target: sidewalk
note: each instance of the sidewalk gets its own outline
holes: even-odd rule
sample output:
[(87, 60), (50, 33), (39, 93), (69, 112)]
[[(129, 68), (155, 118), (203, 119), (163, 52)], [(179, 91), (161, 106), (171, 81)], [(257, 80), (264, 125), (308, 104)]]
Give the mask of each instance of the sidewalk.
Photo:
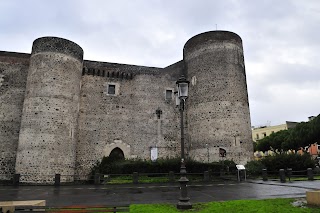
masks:
[(313, 190), (320, 190), (320, 180), (308, 181), (287, 181), (284, 183), (279, 182), (281, 181), (270, 180), (266, 181), (260, 180), (247, 180), (247, 182), (258, 184), (273, 185), (282, 186), (286, 186), (300, 188), (308, 189)]

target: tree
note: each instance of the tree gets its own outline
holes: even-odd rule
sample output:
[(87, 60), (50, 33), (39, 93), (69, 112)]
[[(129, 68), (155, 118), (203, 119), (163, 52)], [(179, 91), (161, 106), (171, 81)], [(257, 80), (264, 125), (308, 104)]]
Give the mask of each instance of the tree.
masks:
[(257, 151), (257, 142), (253, 142), (253, 146), (254, 152)]
[(282, 144), (283, 143), (284, 143), (286, 139), (289, 135), (289, 134), (288, 130), (281, 130), (281, 131), (271, 134), (269, 140), (270, 146), (275, 150), (279, 150), (281, 152), (282, 149), (283, 151)]
[(267, 137), (266, 137), (262, 139), (257, 142), (256, 148), (257, 150), (265, 152), (266, 151), (270, 150), (270, 145), (269, 141)]
[(278, 132), (272, 134), (262, 139), (257, 142), (256, 149), (260, 151), (266, 151), (271, 149), (271, 146), (274, 150), (285, 151), (292, 149), (293, 150), (297, 150), (301, 147), (309, 146), (309, 145), (319, 141), (320, 144), (320, 114), (312, 120), (308, 122), (302, 122), (298, 124), (294, 128), (287, 130), (282, 130)]

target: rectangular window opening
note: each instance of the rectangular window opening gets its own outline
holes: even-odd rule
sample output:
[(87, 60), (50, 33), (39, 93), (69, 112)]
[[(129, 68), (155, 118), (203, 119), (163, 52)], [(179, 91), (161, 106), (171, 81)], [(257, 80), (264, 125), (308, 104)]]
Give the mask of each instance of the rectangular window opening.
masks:
[(108, 94), (113, 95), (115, 94), (115, 85), (109, 84), (108, 87)]
[(172, 90), (166, 90), (165, 96), (165, 100), (172, 100)]

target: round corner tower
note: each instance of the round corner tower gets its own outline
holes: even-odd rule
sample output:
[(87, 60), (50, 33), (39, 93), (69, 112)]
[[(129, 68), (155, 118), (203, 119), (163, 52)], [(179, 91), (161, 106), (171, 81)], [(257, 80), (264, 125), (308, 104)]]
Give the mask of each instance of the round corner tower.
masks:
[[(208, 162), (223, 160), (228, 159), (243, 164), (250, 160), (253, 155), (249, 107), (247, 89), (242, 40), (237, 34), (225, 31), (212, 31), (197, 35), (188, 40), (184, 47), (184, 59), (186, 70), (190, 82), (189, 98), (187, 104), (188, 134), (191, 145), (190, 156), (197, 160)], [(225, 157), (222, 157), (225, 149), (226, 153)]]
[(34, 41), (31, 54), (24, 102), (16, 164), (16, 173), (21, 174), (21, 182), (47, 183), (54, 182), (54, 174), (61, 174), (61, 182), (66, 182), (73, 181), (76, 154), (75, 151), (77, 131), (77, 122), (81, 79), (83, 62), (83, 51), (81, 47), (74, 43), (65, 39), (54, 37), (42, 37)]

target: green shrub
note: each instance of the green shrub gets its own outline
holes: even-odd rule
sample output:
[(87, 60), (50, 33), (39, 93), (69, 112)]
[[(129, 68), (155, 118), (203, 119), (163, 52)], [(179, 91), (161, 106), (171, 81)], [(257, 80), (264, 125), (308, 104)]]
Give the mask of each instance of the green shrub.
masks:
[(265, 167), (261, 161), (259, 160), (253, 160), (255, 161), (251, 161), (246, 164), (245, 167), (247, 170), (247, 174), (251, 176), (257, 176), (261, 175), (262, 171)]
[[(92, 174), (98, 172), (101, 174), (130, 174), (134, 172), (143, 173), (167, 173), (171, 171), (178, 173), (180, 172), (180, 167), (181, 163), (179, 158), (165, 159), (159, 159), (155, 162), (138, 159), (132, 160), (115, 160), (108, 157), (104, 157), (100, 163), (99, 162), (94, 166), (92, 170)], [(209, 171), (213, 172), (213, 175), (217, 175), (221, 169), (228, 171), (235, 171), (235, 163), (232, 161), (224, 161), (209, 163), (205, 163), (199, 162), (192, 160), (186, 160), (187, 173), (202, 173), (205, 171)]]
[(304, 155), (297, 154), (291, 153), (293, 154), (280, 153), (282, 154), (276, 154), (272, 156), (267, 156), (257, 161), (251, 161), (246, 164), (246, 168), (248, 172), (248, 174), (255, 175), (259, 175), (262, 173), (262, 169), (265, 168), (269, 171), (274, 172), (276, 172), (280, 170), (278, 169), (283, 169), (292, 168), (293, 171), (298, 171), (305, 170), (308, 168), (314, 168), (315, 166), (315, 162), (309, 154), (302, 154)]
[(269, 170), (267, 171), (279, 171), (279, 169), (285, 169), (290, 168), (294, 171), (306, 170), (308, 168), (313, 168), (315, 167), (315, 163), (311, 156), (308, 154), (298, 155), (300, 154), (287, 154), (283, 153), (281, 154), (277, 154), (272, 156), (268, 156), (262, 159), (261, 160), (262, 164)]

